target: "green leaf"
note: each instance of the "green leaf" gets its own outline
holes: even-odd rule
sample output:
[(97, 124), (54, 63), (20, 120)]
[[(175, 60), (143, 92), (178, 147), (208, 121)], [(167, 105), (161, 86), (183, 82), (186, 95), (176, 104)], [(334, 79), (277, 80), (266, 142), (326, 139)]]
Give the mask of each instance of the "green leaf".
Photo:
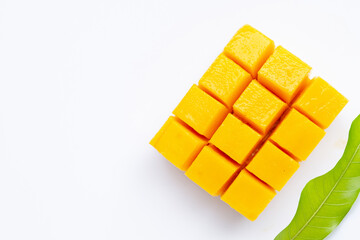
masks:
[(275, 240), (316, 239), (323, 239), (335, 229), (348, 212), (357, 198), (360, 188), (360, 114), (353, 122), (350, 129), (349, 138), (343, 155), (334, 168), (325, 174), (308, 182), (301, 194), (298, 208), (294, 217), (288, 226), (276, 236)]

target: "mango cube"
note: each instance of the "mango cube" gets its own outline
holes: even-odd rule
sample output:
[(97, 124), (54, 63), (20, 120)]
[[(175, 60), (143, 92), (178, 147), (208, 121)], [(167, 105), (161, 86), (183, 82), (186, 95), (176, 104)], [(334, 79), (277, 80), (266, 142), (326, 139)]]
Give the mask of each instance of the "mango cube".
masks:
[(178, 121), (175, 117), (171, 116), (165, 123), (160, 130), (151, 141), (150, 144), (156, 149), (167, 159), (177, 167), (182, 170), (186, 170), (202, 149), (207, 143), (206, 139), (188, 128)]
[(239, 165), (235, 163), (220, 152), (214, 148), (209, 146), (205, 146), (194, 161), (185, 174), (188, 177), (211, 195), (214, 196), (221, 194), (228, 181), (235, 173), (238, 169)]
[(297, 93), (305, 86), (311, 67), (302, 61), (297, 57), (282, 47), (280, 46), (275, 49), (275, 51), (269, 58), (258, 72), (258, 78), (259, 82), (276, 94), (283, 100), (288, 103), (290, 103)]
[(247, 158), (251, 153), (254, 149), (257, 144), (261, 139), (261, 135), (255, 131), (253, 129), (231, 114), (228, 114), (224, 121), (217, 130), (213, 136), (210, 140), (210, 143), (214, 144), (218, 148), (234, 160), (240, 164), (244, 163)]
[(241, 95), (239, 99), (235, 103), (233, 109), (235, 114), (243, 119), (248, 122), (253, 127), (261, 133), (264, 134), (268, 132), (268, 131), (279, 118), (287, 107), (285, 103), (255, 80), (253, 80)]
[(227, 45), (224, 50), (224, 52), (227, 56), (238, 64), (251, 74), (253, 78), (256, 78), (258, 70), (259, 70), (269, 56), (273, 53), (274, 49), (274, 42), (270, 39), (254, 28), (248, 25), (245, 25), (236, 33)]
[(199, 81), (199, 86), (193, 85), (172, 113), (176, 116), (170, 117), (150, 143), (166, 158), (185, 173), (188, 177), (213, 196), (220, 195), (222, 200), (251, 220), (255, 220), (276, 194), (275, 189), (280, 191), (299, 167), (298, 161), (305, 160), (325, 135), (325, 130), (347, 103), (347, 99), (339, 93), (321, 78), (314, 78), (311, 82), (308, 77), (311, 67), (279, 45), (275, 50), (273, 41), (249, 25), (244, 25), (233, 37)]
[(191, 127), (200, 134), (210, 139), (213, 134), (224, 119), (228, 113), (228, 109), (226, 107), (203, 91), (195, 85), (193, 85), (185, 96), (178, 105), (172, 113), (179, 118)]
[(234, 103), (252, 79), (250, 74), (248, 73), (238, 65), (223, 54), (220, 54), (202, 77), (199, 82), (199, 87), (207, 92), (212, 96), (225, 105), (230, 109)]
[(300, 166), (298, 162), (293, 159), (269, 141), (266, 141), (265, 143), (246, 168), (246, 169), (252, 173), (260, 179), (275, 189), (280, 191), (286, 183), (296, 171)]
[(270, 139), (286, 151), (292, 155), (296, 158), (300, 160), (305, 160), (310, 154), (324, 136), (325, 134), (324, 130), (319, 127), (306, 117), (294, 109), (291, 109), (282, 121), (277, 127), (271, 136)]
[(260, 214), (270, 202), (277, 193), (270, 187), (258, 179), (246, 170), (244, 168), (229, 187), (222, 196), (221, 199), (243, 215), (250, 220), (254, 221)]
[(311, 82), (307, 88), (302, 92), (295, 102), (293, 106), (299, 111), (305, 115), (318, 125), (324, 129), (328, 127), (343, 108), (347, 104), (348, 100), (341, 94), (329, 84), (320, 77), (315, 77)]

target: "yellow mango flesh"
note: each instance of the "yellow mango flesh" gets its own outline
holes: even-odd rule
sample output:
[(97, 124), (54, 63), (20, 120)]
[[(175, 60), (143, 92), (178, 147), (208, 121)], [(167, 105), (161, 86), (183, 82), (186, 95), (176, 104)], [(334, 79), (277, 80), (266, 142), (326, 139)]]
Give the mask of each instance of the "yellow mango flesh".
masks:
[(196, 86), (194, 84), (185, 96), (178, 105), (172, 113), (179, 118), (191, 127), (200, 134), (210, 139), (213, 134), (224, 119), (228, 113), (228, 109), (226, 107)]
[(168, 160), (173, 164), (180, 169), (185, 171), (190, 165), (202, 149), (207, 143), (206, 139), (205, 139), (193, 131), (189, 129), (179, 122), (176, 118), (171, 116), (151, 141), (150, 144), (156, 149)]
[(228, 114), (226, 118), (210, 140), (210, 143), (214, 144), (218, 148), (229, 156), (234, 160), (240, 164), (244, 163), (247, 158), (254, 149), (257, 144), (261, 139), (261, 135), (248, 126), (231, 114)]
[(250, 220), (254, 221), (260, 214), (270, 202), (276, 194), (274, 190), (259, 180), (245, 169), (240, 172), (240, 173), (234, 181), (222, 196), (221, 199), (243, 215)]
[(297, 57), (282, 47), (280, 46), (275, 49), (274, 54), (269, 57), (269, 58), (258, 72), (258, 78), (259, 82), (265, 86), (286, 102), (290, 103), (297, 93), (303, 88), (306, 83), (307, 77), (311, 69), (312, 68), (302, 61)]
[(280, 191), (287, 182), (300, 166), (298, 162), (293, 159), (269, 141), (266, 142), (252, 160), (246, 168), (249, 171), (275, 189)]
[(221, 194), (223, 190), (223, 188), (231, 177), (232, 177), (239, 167), (238, 165), (215, 149), (209, 146), (205, 146), (194, 161), (185, 174), (188, 177), (211, 195), (214, 196)]
[(235, 209), (251, 220), (255, 220), (274, 196), (275, 189), (280, 191), (299, 166), (298, 161), (306, 159), (325, 134), (324, 129), (331, 123), (347, 102), (345, 98), (321, 78), (314, 78), (311, 82), (308, 77), (311, 67), (279, 45), (274, 52), (274, 42), (249, 25), (245, 25), (234, 36), (199, 81), (199, 87), (194, 84), (173, 112), (176, 117), (170, 117), (151, 142), (154, 147), (178, 168), (185, 170), (188, 177), (212, 195), (222, 195), (222, 199)]
[(315, 77), (309, 85), (302, 93), (295, 102), (293, 106), (299, 111), (305, 115), (318, 125), (324, 129), (328, 127), (343, 108), (347, 104), (348, 100), (341, 94), (329, 84), (320, 77)]
[(224, 54), (220, 54), (202, 77), (199, 82), (199, 87), (221, 102), (229, 108), (231, 108), (234, 103), (252, 79), (251, 75), (234, 62), (225, 56)]
[(236, 33), (227, 45), (224, 50), (224, 52), (227, 56), (238, 64), (251, 74), (253, 78), (256, 78), (258, 70), (259, 70), (269, 56), (273, 53), (274, 49), (274, 42), (260, 32), (249, 25), (245, 25)]
[(310, 154), (324, 136), (325, 134), (324, 130), (319, 127), (306, 117), (293, 108), (289, 112), (282, 121), (277, 127), (273, 133), (270, 138), (271, 140), (296, 158), (300, 160), (305, 160)]
[(246, 120), (253, 127), (258, 131), (263, 134), (267, 133), (268, 131), (278, 119), (282, 114), (287, 107), (285, 103), (265, 88), (257, 81), (254, 79), (241, 95), (239, 99), (235, 103), (233, 109), (235, 114), (241, 118)]

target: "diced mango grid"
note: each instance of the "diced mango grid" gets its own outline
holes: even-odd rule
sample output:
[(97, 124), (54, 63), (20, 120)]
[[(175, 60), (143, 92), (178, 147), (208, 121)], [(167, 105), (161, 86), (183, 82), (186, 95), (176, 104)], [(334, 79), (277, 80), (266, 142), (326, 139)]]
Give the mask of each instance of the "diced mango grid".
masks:
[[(283, 187), (299, 166), (298, 161), (305, 160), (325, 134), (324, 129), (331, 123), (348, 101), (344, 97), (322, 79), (317, 77), (310, 81), (308, 77), (311, 67), (279, 45), (276, 49), (273, 41), (249, 25), (245, 25), (235, 35), (200, 80), (199, 86), (193, 85), (189, 91), (173, 112), (175, 116), (170, 118), (152, 140), (151, 144), (171, 162), (180, 169), (186, 171), (186, 175), (212, 195), (221, 195), (222, 200), (251, 220), (255, 220), (276, 194)], [(316, 95), (318, 89), (322, 90), (323, 95)]]

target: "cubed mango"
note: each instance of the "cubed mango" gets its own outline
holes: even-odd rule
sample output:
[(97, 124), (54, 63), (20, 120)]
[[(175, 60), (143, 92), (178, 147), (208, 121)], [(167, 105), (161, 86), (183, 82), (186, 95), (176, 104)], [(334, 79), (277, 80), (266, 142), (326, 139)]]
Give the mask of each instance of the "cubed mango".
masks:
[(199, 87), (194, 84), (173, 112), (176, 117), (170, 117), (150, 143), (173, 164), (184, 171), (187, 176), (213, 196), (220, 195), (222, 200), (251, 220), (255, 220), (276, 194), (275, 190), (281, 190), (289, 179), (299, 167), (298, 161), (306, 159), (325, 134), (324, 129), (331, 123), (348, 101), (321, 78), (309, 79), (310, 67), (281, 46), (275, 49), (273, 41), (249, 25), (244, 25), (234, 36), (199, 81)]
[(296, 171), (299, 167), (299, 163), (293, 159), (269, 141), (266, 141), (265, 143), (257, 153), (248, 165), (246, 169), (252, 173), (260, 179), (275, 189), (280, 191), (286, 183)]
[(203, 91), (197, 86), (193, 85), (172, 113), (179, 118), (191, 127), (200, 134), (210, 139), (213, 134), (224, 119), (229, 111), (226, 107), (219, 102)]
[(289, 104), (299, 91), (305, 86), (311, 67), (309, 66), (284, 48), (279, 46), (269, 58), (258, 72), (258, 79), (260, 83), (261, 83), (269, 89), (286, 102)]
[(168, 160), (180, 169), (185, 171), (196, 157), (202, 149), (207, 143), (206, 139), (184, 125), (174, 117), (170, 116), (163, 126), (151, 141), (150, 144), (156, 149)]
[(259, 70), (269, 56), (273, 53), (274, 49), (274, 42), (263, 34), (254, 28), (248, 25), (245, 25), (236, 33), (224, 49), (224, 53), (231, 59), (241, 66), (252, 75), (253, 78), (256, 78), (258, 70)]
[(233, 104), (243, 91), (252, 79), (251, 75), (248, 73), (237, 64), (223, 54), (220, 54), (202, 77), (199, 82), (199, 87), (231, 109)]
[(210, 143), (214, 144), (218, 148), (234, 160), (240, 164), (243, 164), (247, 158), (255, 148), (257, 144), (261, 139), (261, 135), (255, 131), (250, 127), (237, 118), (229, 113), (223, 122), (210, 140)]
[(229, 158), (213, 147), (209, 146), (205, 146), (194, 161), (185, 174), (188, 177), (211, 195), (214, 196), (221, 194), (228, 181), (235, 173), (238, 169), (239, 165), (234, 162)]
[(255, 80), (253, 80), (241, 95), (239, 99), (235, 103), (233, 109), (234, 113), (241, 118), (248, 122), (253, 127), (261, 133), (264, 134), (268, 132), (268, 131), (279, 118), (287, 107), (285, 103)]
[(347, 104), (348, 100), (341, 94), (329, 84), (320, 77), (315, 77), (310, 83), (307, 87), (296, 100), (293, 106), (299, 111), (305, 115), (309, 118), (319, 126), (324, 129), (328, 127), (343, 108)]
[(229, 187), (221, 197), (222, 200), (228, 204), (237, 211), (244, 215), (247, 218), (252, 221), (254, 221), (266, 207), (277, 193), (270, 187), (258, 179), (253, 175), (244, 169), (240, 173)]
[(291, 109), (282, 121), (277, 127), (269, 139), (293, 156), (299, 160), (305, 160), (310, 154), (324, 136), (325, 134), (324, 130), (319, 127), (314, 123), (295, 109)]

